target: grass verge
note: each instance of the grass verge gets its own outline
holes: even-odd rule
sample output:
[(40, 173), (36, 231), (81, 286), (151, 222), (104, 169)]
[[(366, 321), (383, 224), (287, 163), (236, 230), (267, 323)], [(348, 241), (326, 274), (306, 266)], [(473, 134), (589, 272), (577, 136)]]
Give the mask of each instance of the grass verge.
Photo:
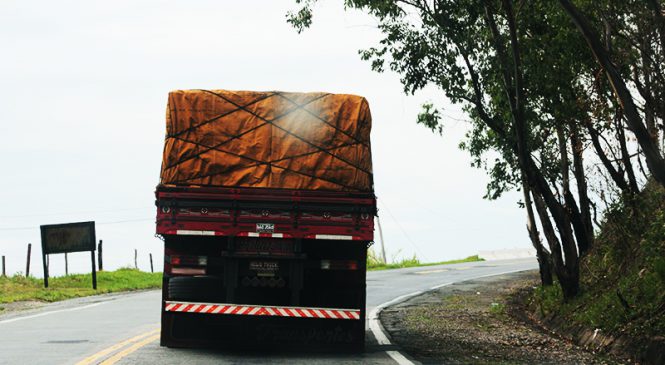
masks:
[(402, 268), (415, 267), (420, 267), (438, 265), (452, 264), (470, 262), (485, 261), (476, 255), (461, 259), (428, 263), (423, 263), (415, 256), (409, 259), (403, 259), (400, 261), (385, 264), (379, 260), (377, 256), (371, 251), (368, 252), (367, 270), (373, 271), (376, 270), (381, 270)]
[(622, 338), (633, 344), (630, 351), (639, 359), (638, 353), (646, 353), (652, 340), (662, 337), (665, 332), (665, 189), (651, 182), (634, 200), (617, 202), (608, 211), (592, 250), (580, 260), (581, 291), (577, 297), (564, 302), (560, 286), (539, 287), (530, 295), (529, 304), (532, 312), (545, 319), (558, 319), (564, 330), (582, 327), (617, 338)]
[(0, 303), (9, 303), (19, 301), (34, 301), (53, 302), (78, 297), (107, 293), (135, 290), (157, 288), (161, 287), (162, 273), (148, 273), (133, 269), (124, 268), (114, 271), (103, 271), (97, 273), (97, 290), (92, 290), (92, 283), (91, 274), (78, 274), (49, 278), (49, 288), (44, 288), (42, 279), (16, 275), (8, 277), (0, 277)]

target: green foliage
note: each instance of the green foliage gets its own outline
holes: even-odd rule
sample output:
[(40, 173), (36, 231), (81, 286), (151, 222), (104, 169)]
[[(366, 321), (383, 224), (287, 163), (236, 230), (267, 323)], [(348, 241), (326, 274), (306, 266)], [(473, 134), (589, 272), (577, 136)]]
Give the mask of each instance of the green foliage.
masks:
[(615, 203), (606, 215), (596, 245), (588, 255), (584, 257), (581, 265), (582, 291), (580, 296), (564, 303), (561, 291), (558, 286), (542, 287), (537, 288), (532, 297), (533, 303), (543, 316), (561, 316), (569, 320), (570, 325), (581, 324), (591, 328), (599, 328), (606, 333), (627, 334), (635, 338), (647, 338), (665, 333), (665, 253), (665, 189), (652, 182), (636, 198)]
[[(587, 177), (582, 156), (591, 139), (595, 152), (604, 157), (602, 174), (609, 172), (615, 184), (625, 191), (625, 176), (631, 177), (630, 153), (624, 145), (616, 147), (626, 139), (622, 117), (623, 112), (602, 70), (590, 51), (589, 46), (560, 3), (556, 1), (443, 0), (435, 1), (344, 0), (345, 6), (366, 12), (376, 18), (382, 38), (377, 44), (360, 52), (361, 59), (370, 62), (374, 71), (391, 70), (400, 76), (404, 92), (411, 95), (429, 85), (439, 89), (450, 103), (460, 105), (471, 121), (470, 129), (459, 146), (471, 155), (473, 167), (485, 169), (489, 177), (485, 199), (496, 199), (510, 189), (520, 189), (523, 182), (532, 187), (532, 192), (542, 196), (558, 231), (561, 244), (548, 239), (567, 296), (576, 295), (578, 265), (574, 246), (588, 241), (582, 236), (593, 230), (580, 222), (590, 210), (585, 193), (580, 193), (579, 203), (572, 194), (563, 193), (570, 187), (592, 185)], [(597, 31), (604, 30), (603, 41), (617, 66), (621, 77), (644, 101), (637, 100), (642, 117), (662, 120), (664, 61), (661, 19), (653, 13), (660, 6), (653, 2), (605, 0), (597, 1), (580, 0), (575, 2)], [(613, 237), (609, 232), (607, 241), (624, 238), (599, 255), (606, 262), (585, 264), (605, 266), (607, 272), (598, 271), (598, 275), (620, 279), (614, 272), (625, 272), (627, 264), (615, 265), (641, 248), (645, 252), (655, 247), (638, 247), (632, 244), (635, 234), (649, 236), (645, 226), (650, 218), (627, 225), (616, 222), (621, 231)], [(426, 103), (416, 121), (436, 133), (442, 134), (444, 118), (432, 103)], [(317, 0), (298, 0), (304, 9), (288, 19), (299, 31), (311, 24), (311, 9)], [(628, 217), (637, 215), (639, 209), (626, 211)], [(615, 295), (622, 306), (627, 307), (620, 293)], [(574, 180), (564, 181), (572, 170)], [(571, 223), (576, 226), (574, 234), (569, 233)], [(631, 178), (632, 186), (639, 185), (635, 178)], [(562, 247), (568, 259), (562, 261)], [(543, 221), (549, 219), (548, 214), (542, 214)]]
[(417, 124), (421, 124), (439, 135), (443, 135), (443, 125), (441, 119), (441, 115), (438, 109), (436, 109), (432, 103), (429, 102), (422, 105), (422, 109), (417, 118)]
[(665, 283), (665, 258), (661, 257), (659, 258), (655, 258), (654, 261), (654, 265), (653, 263), (655, 273), (656, 273), (661, 281), (661, 282)]
[(552, 285), (550, 286), (541, 286), (537, 287), (532, 297), (533, 301), (537, 304), (539, 313), (544, 317), (549, 315), (557, 311), (559, 307), (563, 304), (563, 293), (561, 287), (558, 285)]
[(367, 252), (367, 268), (368, 270), (372, 270), (373, 268), (378, 267), (382, 265), (384, 265), (382, 258), (381, 259), (371, 247)]
[(296, 12), (291, 11), (287, 13), (287, 22), (289, 23), (297, 29), (298, 33), (301, 33), (305, 29), (311, 26), (312, 22), (313, 15), (312, 11), (311, 6), (313, 2), (306, 0), (296, 0), (296, 4), (303, 4), (306, 5), (302, 7)]
[(91, 274), (78, 274), (49, 278), (49, 288), (43, 288), (43, 280), (32, 277), (27, 278), (19, 274), (9, 277), (0, 277), (0, 303), (31, 300), (49, 302), (104, 293), (145, 289), (161, 288), (162, 273), (147, 273), (132, 269), (123, 268), (115, 271), (102, 271), (97, 273), (98, 288), (95, 292), (92, 288)]
[[(400, 75), (405, 93), (412, 94), (428, 85), (437, 87), (452, 103), (461, 105), (472, 121), (470, 129), (460, 147), (469, 153), (473, 160), (472, 167), (486, 169), (489, 179), (485, 199), (496, 199), (508, 190), (521, 188), (520, 175), (516, 156), (512, 114), (510, 106), (504, 72), (513, 68), (506, 22), (501, 1), (445, 0), (434, 3), (418, 1), (410, 2), (379, 0), (344, 0), (345, 7), (360, 9), (375, 17), (383, 37), (378, 44), (359, 51), (361, 58), (369, 62), (374, 71), (381, 72), (389, 69)], [(588, 94), (586, 87), (590, 75), (594, 74), (595, 63), (574, 26), (556, 2), (540, 0), (520, 3), (517, 26), (522, 61), (523, 89), (528, 97), (521, 101), (526, 118), (528, 148), (539, 155), (540, 167), (546, 180), (555, 182), (560, 180), (560, 169), (556, 136), (553, 130), (555, 123), (569, 122), (580, 119), (588, 112), (578, 100)], [(416, 121), (435, 133), (442, 134), (444, 118), (433, 103), (425, 103)], [(317, 0), (296, 0), (301, 6), (300, 11), (288, 13), (288, 22), (301, 31), (311, 25), (312, 9)], [(491, 13), (496, 22), (497, 34), (493, 33), (487, 19), (487, 13)], [(487, 118), (505, 132), (501, 137), (487, 125)], [(503, 49), (503, 58), (496, 50)]]

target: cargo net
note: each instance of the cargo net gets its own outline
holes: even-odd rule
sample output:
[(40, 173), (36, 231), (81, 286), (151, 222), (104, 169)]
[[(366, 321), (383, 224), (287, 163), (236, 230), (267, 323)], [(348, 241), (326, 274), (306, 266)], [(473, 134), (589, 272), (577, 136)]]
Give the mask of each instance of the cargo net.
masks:
[(213, 90), (172, 91), (169, 96), (167, 115), (167, 130), (161, 174), (161, 185), (282, 188), (315, 190), (373, 191), (370, 143), (371, 116), (366, 100), (360, 96), (319, 93), (247, 92)]

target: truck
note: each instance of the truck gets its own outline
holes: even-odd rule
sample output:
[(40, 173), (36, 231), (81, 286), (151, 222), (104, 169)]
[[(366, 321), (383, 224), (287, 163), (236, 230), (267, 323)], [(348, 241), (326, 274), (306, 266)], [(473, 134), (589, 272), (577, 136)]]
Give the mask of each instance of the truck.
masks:
[(161, 309), (161, 345), (171, 347), (206, 347), (240, 349), (278, 349), (295, 350), (326, 349), (364, 351), (367, 249), (373, 242), (374, 218), (377, 212), (374, 192), (370, 143), (371, 115), (366, 98), (348, 94), (203, 90), (177, 90), (169, 93), (166, 117), (166, 135), (159, 183), (156, 189), (156, 234), (164, 241), (164, 264)]

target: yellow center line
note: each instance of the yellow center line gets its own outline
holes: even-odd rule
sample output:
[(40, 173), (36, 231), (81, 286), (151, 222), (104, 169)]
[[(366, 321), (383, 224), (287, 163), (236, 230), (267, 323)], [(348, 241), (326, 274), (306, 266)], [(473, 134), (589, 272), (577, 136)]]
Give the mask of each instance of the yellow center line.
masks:
[(111, 346), (92, 355), (80, 361), (75, 365), (89, 365), (95, 363), (95, 361), (108, 355), (132, 343), (140, 340), (148, 336), (153, 335), (159, 332), (159, 328), (147, 332), (133, 337)]
[(100, 363), (102, 365), (110, 365), (114, 364), (118, 361), (139, 349), (144, 346), (160, 338), (160, 334), (155, 334), (119, 352)]

